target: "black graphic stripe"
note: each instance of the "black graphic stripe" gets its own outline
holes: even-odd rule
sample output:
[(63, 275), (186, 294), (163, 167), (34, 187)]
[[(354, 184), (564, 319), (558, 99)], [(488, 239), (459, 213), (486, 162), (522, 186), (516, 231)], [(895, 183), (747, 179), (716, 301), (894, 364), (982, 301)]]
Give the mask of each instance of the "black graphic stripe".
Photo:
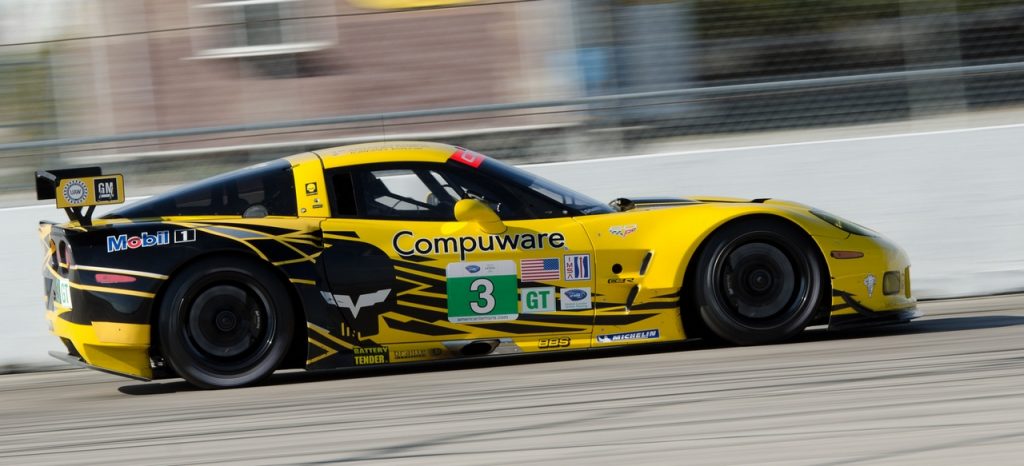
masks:
[(678, 303), (674, 302), (663, 303), (661, 302), (649, 302), (631, 306), (628, 308), (632, 311), (653, 310), (662, 310), (673, 309), (678, 307)]
[(595, 325), (617, 325), (615, 326), (623, 325), (627, 325), (642, 321), (652, 317), (658, 316), (658, 314), (629, 314), (625, 315), (599, 315), (595, 316)]
[(265, 233), (274, 236), (280, 236), (300, 232), (301, 230), (292, 229), (259, 224), (253, 224), (226, 222), (221, 222), (188, 222), (203, 225), (232, 227)]
[(543, 314), (520, 314), (518, 320), (522, 322), (535, 322), (550, 323), (591, 326), (594, 320), (594, 315), (565, 315)]
[(399, 303), (398, 307), (391, 312), (393, 312), (400, 315), (428, 322), (435, 322), (447, 320), (447, 311), (436, 311), (409, 306)]
[(433, 267), (409, 262), (405, 262), (417, 256), (412, 256), (410, 257), (405, 257), (406, 261), (392, 261), (396, 267), (402, 267), (417, 271), (434, 275), (440, 277), (446, 277), (446, 270), (442, 268)]
[(411, 281), (422, 282), (436, 286), (444, 286), (447, 282), (441, 277), (426, 276), (410, 273), (396, 268), (395, 272), (397, 277), (401, 277)]
[(416, 262), (427, 262), (434, 261), (434, 259), (430, 257), (424, 256), (409, 256), (405, 257), (406, 262), (407, 261)]
[(405, 294), (411, 290), (413, 295), (419, 293), (433, 293), (442, 295), (446, 295), (446, 285), (442, 282), (429, 283), (429, 280), (417, 280), (415, 276), (404, 274), (398, 271), (397, 276), (403, 278), (402, 280), (395, 280), (395, 287), (398, 294)]
[(565, 332), (574, 332), (581, 329), (568, 327), (529, 325), (525, 324), (519, 324), (512, 322), (498, 322), (496, 323), (484, 323), (472, 324), (473, 326), (495, 331), (513, 334), (529, 334), (542, 333)]
[(453, 329), (418, 321), (403, 322), (387, 317), (383, 318), (388, 327), (394, 329), (423, 335), (436, 336), (460, 335), (468, 333), (459, 330)]
[(398, 299), (406, 302), (442, 309), (447, 309), (447, 302), (446, 298), (438, 298), (423, 296), (419, 296), (411, 294), (406, 294), (399, 297)]

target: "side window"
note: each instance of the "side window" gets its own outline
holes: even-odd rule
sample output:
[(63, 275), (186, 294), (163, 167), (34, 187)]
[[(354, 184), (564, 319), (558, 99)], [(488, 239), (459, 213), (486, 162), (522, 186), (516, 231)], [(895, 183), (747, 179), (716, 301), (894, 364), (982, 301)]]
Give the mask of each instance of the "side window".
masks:
[(504, 220), (516, 220), (565, 216), (564, 210), (539, 196), (514, 186), (507, 186), (472, 171), (455, 166), (430, 163), (391, 163), (336, 170), (327, 174), (333, 185), (333, 216), (341, 217), (435, 221), (454, 221), (454, 205), (461, 199), (476, 199), (485, 203)]
[(356, 198), (351, 174), (347, 172), (338, 172), (330, 176), (333, 186), (333, 198), (331, 203), (334, 217), (353, 217), (357, 216)]
[(355, 172), (357, 206), (361, 217), (373, 218), (423, 220), (454, 220), (454, 205), (458, 198), (449, 193), (438, 180), (437, 174), (426, 168), (396, 168), (368, 169)]
[(283, 159), (246, 168), (197, 182), (162, 195), (152, 197), (113, 212), (107, 217), (138, 218), (189, 215), (221, 215), (255, 217), (272, 216), (295, 216), (297, 208), (294, 190), (294, 179), (290, 164)]

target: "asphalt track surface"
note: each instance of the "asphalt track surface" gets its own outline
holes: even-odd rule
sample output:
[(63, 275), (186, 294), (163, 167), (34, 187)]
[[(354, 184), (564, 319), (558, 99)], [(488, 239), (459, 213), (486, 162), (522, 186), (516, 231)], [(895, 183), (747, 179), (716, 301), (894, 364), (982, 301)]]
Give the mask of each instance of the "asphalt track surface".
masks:
[(810, 329), (797, 342), (761, 347), (715, 347), (699, 342), (640, 349), (509, 358), (315, 373), (294, 372), (276, 375), (262, 386), (224, 391), (198, 391), (179, 381), (142, 383), (82, 369), (0, 376), (0, 464), (307, 464), (366, 463), (389, 464), (774, 464), (783, 465), (930, 464), (1022, 464), (1024, 453), (1024, 296), (929, 302), (920, 307), (931, 315), (906, 325), (837, 333)]

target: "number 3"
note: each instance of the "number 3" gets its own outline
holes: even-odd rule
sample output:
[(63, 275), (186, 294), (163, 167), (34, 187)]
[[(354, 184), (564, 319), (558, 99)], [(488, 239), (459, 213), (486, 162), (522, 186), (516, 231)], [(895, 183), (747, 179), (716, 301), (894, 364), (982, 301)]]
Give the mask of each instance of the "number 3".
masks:
[[(492, 294), (494, 290), (494, 284), (489, 280), (482, 278), (474, 280), (470, 286), (470, 290), (478, 293), (477, 300), (469, 303), (472, 310), (478, 314), (486, 314), (492, 311), (495, 306), (495, 300)], [(479, 304), (483, 300), (483, 305)]]

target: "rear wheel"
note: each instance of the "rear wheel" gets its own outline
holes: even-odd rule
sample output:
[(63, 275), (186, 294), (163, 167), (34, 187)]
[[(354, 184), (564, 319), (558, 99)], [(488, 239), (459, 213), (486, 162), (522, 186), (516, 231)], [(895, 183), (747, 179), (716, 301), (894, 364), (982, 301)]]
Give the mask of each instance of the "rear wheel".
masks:
[(764, 219), (752, 219), (730, 224), (715, 232), (708, 240), (700, 255), (697, 269), (696, 296), (703, 321), (716, 336), (735, 344), (748, 345), (777, 342), (788, 338), (803, 330), (813, 318), (824, 291), (822, 268), (816, 247), (803, 231), (780, 220)]
[(251, 260), (232, 258), (217, 258), (199, 262), (188, 267), (174, 278), (163, 298), (158, 325), (160, 347), (165, 358), (179, 375), (194, 385), (205, 388), (229, 388), (254, 383), (270, 375), (279, 365), (289, 349), (294, 329), (287, 289), (264, 265)]

